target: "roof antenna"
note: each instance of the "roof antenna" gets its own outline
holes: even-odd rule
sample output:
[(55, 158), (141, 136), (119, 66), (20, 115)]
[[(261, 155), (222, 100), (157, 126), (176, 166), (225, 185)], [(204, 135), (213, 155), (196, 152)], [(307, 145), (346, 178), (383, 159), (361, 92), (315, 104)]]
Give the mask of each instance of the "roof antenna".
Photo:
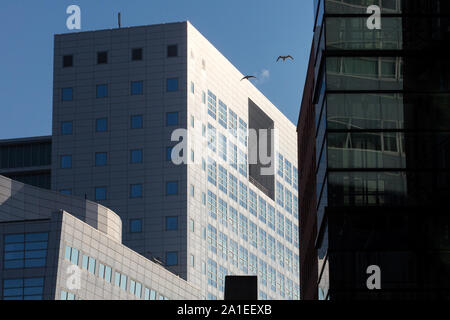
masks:
[(121, 14), (119, 11), (118, 16), (118, 27), (121, 28)]

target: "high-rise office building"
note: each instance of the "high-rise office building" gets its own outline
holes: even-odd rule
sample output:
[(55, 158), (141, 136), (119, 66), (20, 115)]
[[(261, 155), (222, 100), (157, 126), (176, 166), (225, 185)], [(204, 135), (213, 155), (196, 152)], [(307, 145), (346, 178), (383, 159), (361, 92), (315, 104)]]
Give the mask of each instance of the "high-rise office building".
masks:
[[(314, 71), (314, 86), (312, 103), (315, 113), (317, 209), (317, 238), (313, 240), (313, 232), (309, 232), (318, 252), (318, 295), (320, 299), (368, 299), (448, 298), (450, 294), (449, 237), (450, 161), (449, 116), (450, 68), (448, 42), (450, 38), (450, 4), (446, 1), (397, 0), (383, 1), (315, 0), (315, 31), (313, 47)], [(378, 266), (381, 277), (381, 288), (372, 289), (366, 282)], [(376, 11), (367, 11), (372, 4), (381, 8), (381, 18), (377, 22)], [(302, 286), (315, 287), (315, 281), (302, 280)]]
[[(86, 198), (102, 204), (121, 216), (123, 224), (123, 243), (145, 257), (162, 261), (168, 269), (199, 288), (206, 299), (223, 299), (225, 275), (258, 274), (259, 299), (299, 299), (297, 144), (295, 126), (265, 97), (248, 81), (241, 81), (243, 75), (206, 39), (188, 22), (170, 24), (55, 35), (51, 187), (54, 191)], [(265, 133), (278, 132), (273, 140), (268, 137), (266, 145), (272, 161), (268, 163), (259, 158), (254, 161), (255, 146), (260, 150)], [(172, 141), (173, 132), (184, 134), (185, 147), (182, 153), (185, 162), (177, 166), (174, 161), (178, 154), (179, 139)]]

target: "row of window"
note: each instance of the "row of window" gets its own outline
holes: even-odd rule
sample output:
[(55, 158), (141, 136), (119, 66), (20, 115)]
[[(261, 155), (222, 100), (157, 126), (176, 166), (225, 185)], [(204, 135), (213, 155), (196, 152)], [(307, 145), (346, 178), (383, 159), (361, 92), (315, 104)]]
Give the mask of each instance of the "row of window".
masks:
[[(131, 61), (142, 61), (144, 58), (143, 52), (143, 48), (132, 48), (131, 51)], [(97, 58), (96, 60), (97, 64), (108, 64), (109, 58), (108, 51), (98, 51), (97, 54)], [(74, 67), (74, 54), (68, 54), (63, 56), (62, 63), (63, 68)], [(167, 46), (167, 57), (178, 57), (178, 45), (175, 44)]]
[[(130, 219), (129, 222), (129, 229), (130, 233), (142, 233), (143, 231), (143, 224), (142, 219)], [(165, 230), (168, 231), (177, 231), (178, 229), (178, 217), (176, 216), (167, 216), (169, 217), (165, 217)]]
[(45, 267), (47, 258), (48, 240), (49, 233), (23, 233), (21, 234), (13, 234), (5, 235), (4, 240), (4, 269), (15, 269), (30, 268)]
[(3, 300), (43, 300), (44, 281), (44, 277), (36, 277), (34, 278), (28, 278), (6, 279), (3, 280)]
[[(239, 214), (239, 233), (242, 240), (250, 242), (250, 249), (257, 250), (267, 256), (273, 261), (278, 263), (280, 267), (284, 268), (289, 272), (294, 273), (298, 277), (299, 269), (299, 257), (291, 250), (262, 229), (259, 230), (259, 237), (257, 225), (247, 219), (244, 215)], [(213, 253), (217, 255), (226, 261), (230, 261), (232, 265), (240, 268), (243, 272), (248, 273), (248, 258), (249, 254), (246, 248), (241, 246), (240, 254), (247, 259), (238, 262), (236, 258), (237, 248), (237, 242), (225, 234), (219, 231), (209, 223), (207, 231), (207, 237), (208, 249)], [(250, 252), (250, 256), (257, 256)]]
[[(105, 264), (98, 263), (97, 260), (89, 256), (82, 254), (76, 249), (66, 245), (65, 250), (65, 259), (78, 266), (79, 257), (82, 256), (82, 263), (81, 267), (90, 273), (99, 277), (108, 283), (112, 283), (113, 279), (112, 277), (113, 271), (111, 267)], [(127, 290), (141, 300), (143, 295), (144, 300), (156, 300), (158, 295), (160, 301), (161, 300), (168, 300), (168, 298), (156, 292), (156, 291), (145, 287), (140, 283), (117, 271), (114, 271), (114, 285), (115, 285), (125, 291)], [(62, 300), (70, 300), (67, 293), (63, 296), (62, 292), (61, 297)]]
[[(130, 86), (130, 95), (134, 96), (135, 95), (144, 95), (144, 81), (140, 80), (138, 81), (131, 81)], [(103, 98), (107, 98), (109, 95), (108, 84), (96, 84), (96, 98), (100, 99)], [(167, 78), (166, 81), (166, 92), (175, 92), (179, 90), (179, 78)], [(61, 99), (64, 103), (64, 101), (74, 101), (74, 89), (71, 87), (61, 88)]]

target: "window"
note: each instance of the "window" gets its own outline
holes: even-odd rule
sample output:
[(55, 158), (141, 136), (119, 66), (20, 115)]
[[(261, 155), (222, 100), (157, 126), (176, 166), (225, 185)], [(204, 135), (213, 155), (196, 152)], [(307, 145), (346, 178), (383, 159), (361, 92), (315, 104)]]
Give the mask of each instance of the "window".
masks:
[(132, 81), (131, 84), (131, 95), (142, 95), (143, 93), (143, 81)]
[(257, 248), (257, 243), (258, 239), (257, 234), (258, 234), (257, 225), (251, 221), (250, 220), (249, 226), (250, 224), (250, 235), (249, 239), (250, 243), (253, 247)]
[(4, 269), (30, 268), (43, 267), (46, 265), (48, 242), (48, 233), (27, 233), (25, 234), (13, 234), (5, 235), (4, 240)]
[(98, 201), (102, 201), (106, 200), (106, 187), (96, 187), (95, 190), (95, 200)]
[(131, 115), (130, 121), (131, 125), (131, 129), (142, 129), (143, 127), (143, 116), (141, 115), (133, 115), (132, 117)]
[(250, 213), (256, 217), (257, 215), (257, 195), (254, 191), (249, 188), (249, 207), (248, 209)]
[(169, 266), (174, 266), (178, 265), (178, 252), (167, 252), (166, 255), (166, 265)]
[(219, 219), (220, 223), (226, 227), (228, 223), (227, 224), (228, 218), (228, 206), (227, 202), (220, 198), (219, 197), (219, 202), (218, 211)]
[(284, 217), (281, 213), (277, 211), (277, 232), (280, 236), (284, 238)]
[(220, 165), (219, 166), (219, 173), (218, 178), (219, 190), (220, 190), (226, 194), (227, 194), (227, 178), (228, 174), (226, 169)]
[(243, 240), (248, 241), (248, 220), (244, 215), (240, 213), (239, 216), (239, 231), (240, 235)]
[(192, 114), (190, 118), (191, 119), (190, 123), (191, 121), (191, 127), (194, 128), (195, 126), (195, 118)]
[(202, 158), (202, 170), (205, 171), (206, 171), (206, 162), (204, 158)]
[(279, 153), (278, 154), (277, 170), (277, 174), (281, 177), (283, 177), (284, 173), (284, 168), (283, 163), (284, 165), (284, 160), (283, 156)]
[(98, 118), (100, 119), (96, 119), (96, 132), (106, 132), (108, 128), (108, 125), (107, 118)]
[(210, 259), (208, 259), (208, 284), (213, 287), (216, 288), (217, 288), (217, 263), (214, 261)]
[(240, 118), (239, 119), (239, 141), (245, 146), (247, 146), (247, 123)]
[(168, 45), (167, 48), (167, 57), (177, 57), (178, 55), (178, 45), (174, 44), (176, 45)]
[(192, 268), (195, 268), (195, 259), (194, 255), (190, 255), (190, 264)]
[(293, 231), (293, 239), (294, 245), (297, 249), (299, 246), (299, 241), (298, 226), (294, 224)]
[(101, 52), (97, 52), (97, 64), (107, 64), (108, 62), (108, 53), (105, 51)]
[(167, 92), (174, 92), (178, 91), (178, 86), (179, 88), (178, 82), (178, 78), (168, 78), (167, 81)]
[(289, 250), (286, 246), (285, 251), (285, 263), (287, 271), (292, 272), (293, 272), (293, 268), (292, 270), (293, 264), (293, 254), (291, 250)]
[(133, 164), (142, 163), (143, 161), (143, 150), (141, 149), (130, 150), (130, 163)]
[(203, 90), (202, 95), (202, 103), (205, 104), (206, 104), (206, 94)]
[(146, 288), (145, 287), (145, 292), (144, 299), (147, 300), (156, 300), (157, 293), (156, 292), (156, 291)]
[(230, 156), (229, 163), (230, 161), (230, 166), (237, 170), (237, 161), (238, 163), (237, 155), (237, 146), (233, 143), (230, 140), (229, 144), (230, 148)]
[(268, 222), (267, 220), (268, 227), (275, 231), (275, 208), (269, 204), (268, 204), (267, 208), (268, 218)]
[(73, 99), (73, 88), (63, 88), (62, 91), (62, 101), (72, 101)]
[(170, 113), (166, 113), (166, 125), (169, 126), (174, 126), (178, 125), (178, 121), (179, 117), (178, 116), (178, 112), (168, 112)]
[(298, 218), (298, 200), (297, 196), (294, 195), (293, 198), (293, 214), (295, 218)]
[(142, 284), (133, 280), (130, 280), (130, 290), (129, 288), (130, 293), (134, 295), (138, 298), (141, 298), (142, 290)]
[(100, 263), (99, 266), (99, 277), (105, 280), (106, 282), (111, 283), (112, 277), (112, 268), (106, 265)]
[(229, 111), (229, 129), (231, 133), (234, 137), (237, 137), (237, 117), (236, 113), (234, 113), (230, 108)]
[(64, 55), (63, 58), (63, 68), (72, 67), (73, 65), (73, 55)]
[(236, 267), (238, 267), (238, 243), (230, 239), (229, 242), (229, 259), (232, 265)]
[(286, 187), (285, 189), (285, 208), (288, 213), (292, 214), (292, 194)]
[(130, 198), (133, 199), (138, 198), (142, 198), (143, 194), (143, 185), (141, 184), (131, 184), (130, 187)]
[(141, 48), (134, 48), (136, 49), (132, 49), (132, 61), (139, 61), (143, 60), (143, 49)]
[(195, 154), (193, 149), (191, 149), (191, 163), (195, 163)]
[(63, 189), (59, 190), (59, 193), (64, 195), (68, 195), (68, 196), (72, 195), (72, 189)]
[(241, 150), (239, 148), (239, 171), (242, 176), (247, 177), (247, 154)]
[(240, 245), (239, 252), (239, 260), (240, 270), (246, 274), (248, 273), (248, 250), (241, 246)]
[(115, 272), (115, 285), (121, 288), (122, 290), (126, 290), (127, 286), (127, 276), (122, 274), (118, 272)]
[(96, 98), (104, 98), (108, 96), (108, 85), (106, 84), (100, 84), (96, 86)]
[(195, 186), (191, 184), (190, 187), (190, 194), (192, 198), (195, 198)]
[(208, 190), (208, 212), (211, 218), (216, 219), (217, 219), (217, 196), (212, 192)]
[(259, 212), (258, 216), (260, 221), (264, 223), (266, 223), (267, 211), (266, 201), (260, 197), (259, 198), (259, 203), (258, 212)]
[(218, 251), (218, 255), (224, 259), (225, 260), (227, 260), (228, 244), (228, 236), (221, 232), (219, 232)]
[(276, 251), (275, 244), (275, 239), (269, 234), (267, 238), (268, 240), (267, 245), (268, 243), (268, 254), (270, 258), (274, 261), (276, 260), (276, 254), (275, 256)]
[(66, 121), (61, 123), (61, 135), (72, 135), (73, 133), (73, 122), (71, 121)]
[(208, 225), (208, 246), (210, 251), (216, 254), (217, 252), (217, 229), (211, 225)]
[(218, 287), (219, 291), (224, 292), (225, 284), (225, 278), (228, 273), (227, 269), (225, 267), (221, 266), (219, 266), (218, 279)]
[(170, 146), (171, 147), (167, 147), (166, 152), (166, 160), (168, 161), (172, 161), (172, 152), (174, 147)]
[(285, 262), (284, 257), (285, 249), (282, 243), (278, 241), (277, 242), (277, 259), (280, 266), (283, 267), (285, 266)]
[(269, 265), (268, 271), (269, 269), (268, 278), (268, 283), (272, 291), (276, 292), (276, 271), (273, 267)]
[(208, 90), (208, 113), (215, 121), (216, 119), (216, 115), (217, 99), (216, 97), (212, 92)]
[(42, 300), (43, 291), (44, 285), (44, 278), (43, 277), (39, 278), (30, 278), (8, 279), (3, 279), (3, 300)]
[(237, 210), (231, 206), (229, 208), (229, 220), (232, 233), (233, 231), (236, 235), (238, 232), (238, 217)]
[(215, 186), (217, 185), (217, 166), (216, 161), (215, 161), (210, 157), (208, 157), (208, 181)]
[(223, 159), (226, 163), (227, 159), (227, 139), (224, 134), (219, 133), (219, 146), (218, 151), (219, 157)]
[(87, 270), (89, 273), (94, 274), (95, 274), (96, 264), (96, 259), (93, 258), (85, 255), (83, 255), (82, 264), (82, 268)]
[(285, 160), (285, 181), (290, 184), (292, 183), (292, 166), (290, 162), (286, 159)]
[(292, 243), (293, 230), (293, 226), (292, 222), (288, 219), (286, 217), (285, 224), (285, 237), (288, 242)]
[(218, 121), (220, 125), (226, 129), (227, 129), (227, 107), (220, 99), (219, 101), (219, 114)]
[(267, 252), (267, 236), (266, 232), (262, 229), (260, 227), (259, 234), (259, 245), (260, 251), (264, 254), (268, 253)]
[(285, 279), (284, 275), (279, 272), (277, 272), (277, 290), (282, 297), (286, 296), (285, 295)]
[(95, 154), (95, 166), (106, 166), (107, 164), (107, 153), (105, 152), (100, 152)]
[(258, 271), (258, 261), (257, 256), (253, 255), (255, 254), (250, 253), (249, 260), (249, 274), (253, 275), (257, 275)]
[(174, 216), (176, 217), (166, 217), (166, 230), (169, 231), (173, 231), (178, 230), (178, 217)]
[(206, 205), (206, 195), (203, 191), (202, 193), (202, 203), (205, 207)]
[(67, 292), (63, 290), (61, 292), (60, 300), (68, 301), (71, 300), (75, 300), (75, 295), (73, 293)]
[(62, 155), (60, 159), (61, 163), (60, 164), (61, 169), (68, 169), (72, 168), (72, 156), (70, 155)]
[(166, 185), (166, 195), (178, 195), (178, 183), (177, 181), (173, 181), (171, 182), (167, 182)]
[(277, 180), (276, 187), (276, 200), (279, 206), (284, 207), (284, 189), (283, 185), (279, 182)]
[(231, 199), (237, 202), (237, 181), (238, 181), (236, 177), (230, 173), (229, 172), (229, 176), (230, 188), (229, 195)]
[(216, 128), (209, 123), (208, 124), (208, 146), (211, 151), (216, 152)]
[(239, 184), (239, 203), (243, 208), (247, 209), (247, 187), (244, 183), (240, 181)]
[(193, 219), (190, 219), (190, 231), (194, 233), (195, 231), (195, 223)]
[(194, 82), (191, 81), (191, 87), (190, 85), (191, 91), (191, 93), (194, 94), (195, 92), (195, 86)]
[(298, 190), (298, 169), (295, 167), (293, 167), (293, 186), (295, 190)]

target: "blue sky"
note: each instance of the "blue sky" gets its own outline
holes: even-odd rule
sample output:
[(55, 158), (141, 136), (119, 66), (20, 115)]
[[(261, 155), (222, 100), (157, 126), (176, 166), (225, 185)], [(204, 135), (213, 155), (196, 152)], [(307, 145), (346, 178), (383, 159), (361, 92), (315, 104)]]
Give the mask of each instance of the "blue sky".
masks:
[[(45, 135), (51, 135), (53, 43), (53, 34), (70, 32), (66, 28), (66, 8), (72, 4), (80, 5), (82, 12), (82, 31), (112, 28), (117, 26), (117, 12), (122, 12), (122, 26), (126, 27), (188, 20), (226, 56), (243, 74), (266, 75), (265, 80), (254, 83), (293, 123), (297, 121), (312, 38), (313, 22), (313, 0), (70, 0), (0, 0), (0, 36), (2, 43), (0, 54), (0, 139)], [(278, 55), (294, 55), (295, 62), (275, 63)]]

